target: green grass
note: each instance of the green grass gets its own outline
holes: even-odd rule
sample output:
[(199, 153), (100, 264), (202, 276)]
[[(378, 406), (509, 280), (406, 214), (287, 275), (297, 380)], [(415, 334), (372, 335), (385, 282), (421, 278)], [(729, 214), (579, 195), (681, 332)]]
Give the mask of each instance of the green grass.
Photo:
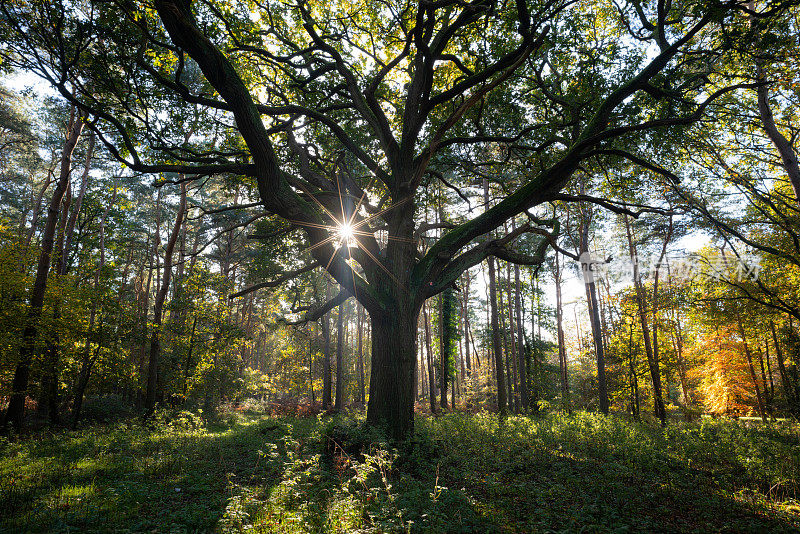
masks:
[(0, 531), (15, 532), (405, 532), (632, 532), (657, 530), (695, 532), (800, 532), (800, 446), (797, 428), (745, 428), (732, 422), (677, 423), (663, 430), (649, 424), (585, 414), (511, 418), (501, 423), (491, 414), (459, 415), (418, 419), (415, 439), (392, 448), (374, 431), (364, 428), (360, 419), (274, 418), (257, 414), (231, 414), (226, 421), (207, 426), (189, 413), (167, 423), (162, 421), (155, 429), (127, 423), (34, 437), (0, 446)]

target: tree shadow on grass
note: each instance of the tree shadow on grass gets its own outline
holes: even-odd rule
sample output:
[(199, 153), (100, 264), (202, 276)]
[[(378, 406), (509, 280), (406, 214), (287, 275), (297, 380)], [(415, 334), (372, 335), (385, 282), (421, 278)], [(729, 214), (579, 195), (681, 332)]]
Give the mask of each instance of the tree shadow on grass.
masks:
[(125, 428), (89, 429), (78, 435), (58, 435), (44, 441), (8, 445), (15, 448), (0, 465), (0, 531), (15, 532), (168, 531), (192, 532), (212, 530), (223, 514), (232, 488), (237, 485), (254, 485), (264, 487), (279, 480), (279, 465), (259, 453), (266, 445), (284, 438), (289, 427), (272, 419), (263, 418), (226, 428), (198, 431), (154, 432), (138, 427)]
[(609, 463), (593, 459), (580, 459), (565, 455), (541, 453), (537, 457), (521, 459), (518, 463), (511, 463), (481, 479), (466, 480), (449, 474), (442, 479), (442, 485), (465, 486), (463, 491), (485, 516), (493, 519), (495, 530), (505, 532), (634, 532), (657, 531), (682, 532), (799, 532), (799, 518), (744, 503), (722, 494), (710, 476), (675, 466), (670, 471), (655, 475), (638, 473), (613, 462)]
[(648, 430), (616, 427), (614, 422), (599, 422), (600, 429), (587, 430), (586, 421), (532, 422), (523, 418), (505, 428), (456, 418), (427, 425), (427, 430), (433, 437), (450, 436), (435, 442), (441, 451), (437, 461), (440, 484), (460, 491), (487, 520), (486, 532), (622, 532), (626, 531), (705, 532), (800, 532), (800, 516), (770, 508), (758, 491), (751, 491), (752, 502), (733, 493), (737, 487), (741, 489), (745, 482), (729, 479), (721, 480), (718, 472), (696, 469), (652, 444), (664, 445), (657, 438), (646, 445), (637, 445), (636, 439), (646, 440)]
[[(255, 526), (259, 532), (346, 532), (356, 526), (366, 532), (602, 532), (635, 531), (800, 532), (800, 518), (757, 502), (764, 494), (755, 489), (752, 502), (731, 492), (749, 485), (735, 481), (737, 471), (725, 463), (685, 462), (705, 443), (694, 436), (696, 448), (670, 454), (663, 435), (640, 427), (589, 418), (538, 422), (523, 418), (498, 426), (495, 418), (452, 416), (422, 423), (414, 439), (393, 450), (358, 425), (320, 426), (316, 419), (251, 418), (243, 423), (200, 431), (152, 431), (139, 427), (99, 429), (8, 447), (8, 454), (0, 463), (0, 530), (11, 532), (203, 532), (215, 529), (225, 512), (245, 511), (229, 525)], [(721, 478), (721, 467), (730, 472)]]

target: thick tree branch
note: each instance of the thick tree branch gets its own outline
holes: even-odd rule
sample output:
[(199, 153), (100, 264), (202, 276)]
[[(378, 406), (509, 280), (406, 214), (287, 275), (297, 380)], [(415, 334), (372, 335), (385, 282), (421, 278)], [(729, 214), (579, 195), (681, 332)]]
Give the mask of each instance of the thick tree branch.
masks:
[[(158, 14), (174, 43), (196, 61), (205, 77), (230, 107), (236, 121), (237, 127), (249, 149), (255, 166), (254, 173), (262, 201), (268, 210), (288, 220), (309, 224), (304, 229), (313, 243), (326, 243), (313, 249), (312, 254), (317, 262), (328, 264), (328, 270), (338, 283), (355, 295), (366, 308), (373, 311), (382, 310), (381, 299), (363, 279), (355, 274), (342, 256), (327, 241), (330, 235), (321, 226), (321, 220), (311, 205), (301, 199), (291, 187), (286, 175), (280, 168), (265, 126), (249, 91), (231, 63), (199, 29), (190, 10), (190, 4), (176, 0), (156, 0), (155, 4)], [(313, 25), (305, 24), (313, 32)]]
[[(419, 289), (427, 286), (440, 275), (443, 268), (459, 249), (478, 237), (494, 229), (510, 218), (533, 206), (549, 200), (559, 191), (577, 169), (587, 150), (603, 140), (624, 133), (613, 130), (614, 134), (603, 134), (614, 110), (629, 96), (638, 91), (654, 76), (664, 68), (683, 46), (713, 20), (716, 15), (712, 10), (686, 32), (683, 37), (658, 55), (635, 76), (612, 92), (602, 102), (592, 118), (573, 144), (556, 163), (541, 172), (516, 191), (482, 214), (445, 234), (427, 253), (414, 269), (414, 279), (419, 281)], [(657, 120), (646, 123), (648, 127), (636, 126), (624, 127), (625, 132), (651, 128), (662, 125)]]
[(281, 274), (273, 280), (259, 283), (248, 287), (230, 295), (228, 299), (233, 299), (250, 293), (263, 288), (270, 288), (279, 286), (286, 282), (314, 269), (321, 265), (315, 261), (299, 269)]
[(351, 297), (350, 293), (342, 289), (335, 297), (319, 306), (311, 309), (301, 318), (296, 320), (286, 320), (284, 317), (278, 320), (288, 325), (299, 325), (318, 320), (328, 312)]

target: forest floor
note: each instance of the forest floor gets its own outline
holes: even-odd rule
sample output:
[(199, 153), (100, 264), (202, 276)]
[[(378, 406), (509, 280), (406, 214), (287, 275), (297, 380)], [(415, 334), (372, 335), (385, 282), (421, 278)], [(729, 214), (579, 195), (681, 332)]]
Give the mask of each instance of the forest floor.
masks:
[(674, 424), (663, 430), (654, 425), (584, 413), (510, 418), (501, 424), (490, 414), (419, 417), (414, 439), (393, 449), (373, 431), (364, 429), (360, 418), (278, 417), (255, 413), (227, 413), (208, 423), (191, 413), (165, 414), (148, 428), (132, 421), (53, 433), (41, 433), (13, 442), (0, 442), (0, 531), (7, 532), (505, 532), (633, 532), (645, 531), (694, 532), (800, 532), (800, 435), (797, 428), (746, 428), (737, 423), (714, 421)]

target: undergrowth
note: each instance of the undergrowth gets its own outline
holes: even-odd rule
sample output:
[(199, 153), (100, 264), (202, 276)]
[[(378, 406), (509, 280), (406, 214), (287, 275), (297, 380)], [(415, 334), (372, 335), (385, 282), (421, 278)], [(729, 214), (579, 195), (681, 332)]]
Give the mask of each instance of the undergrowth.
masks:
[(675, 424), (663, 429), (650, 424), (584, 413), (498, 419), (494, 414), (451, 414), (436, 418), (418, 417), (413, 439), (392, 444), (379, 432), (364, 425), (362, 417), (283, 417), (229, 411), (210, 418), (193, 412), (161, 412), (144, 427), (136, 420), (0, 443), (0, 530), (11, 532), (248, 532), (279, 533), (353, 532), (539, 532), (709, 531), (758, 532), (800, 531), (800, 437), (795, 426), (749, 428), (723, 420)]
[(320, 425), (304, 442), (290, 435), (264, 453), (282, 466), (280, 482), (263, 492), (243, 488), (229, 503), (219, 528), (226, 532), (553, 532), (651, 530), (678, 531), (794, 531), (800, 524), (797, 501), (800, 476), (800, 448), (795, 431), (776, 429), (748, 429), (728, 422), (706, 421), (700, 424), (680, 424), (663, 429), (643, 423), (582, 413), (572, 416), (553, 414), (537, 418), (516, 417), (501, 421), (493, 414), (459, 415), (419, 419), (414, 439), (393, 446), (355, 420)]

